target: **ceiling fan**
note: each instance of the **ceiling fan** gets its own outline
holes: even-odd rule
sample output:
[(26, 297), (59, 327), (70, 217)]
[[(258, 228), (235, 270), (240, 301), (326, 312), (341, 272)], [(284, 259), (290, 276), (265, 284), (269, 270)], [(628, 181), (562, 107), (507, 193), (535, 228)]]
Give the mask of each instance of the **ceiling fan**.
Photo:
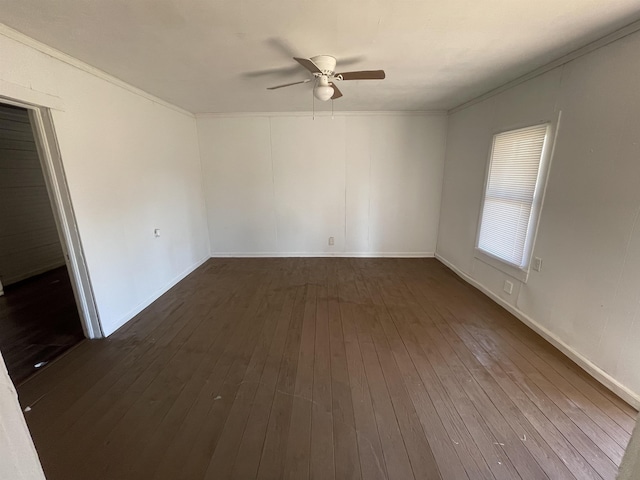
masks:
[(308, 83), (315, 80), (313, 94), (318, 100), (325, 101), (342, 97), (342, 94), (335, 84), (336, 81), (351, 80), (381, 80), (385, 78), (384, 70), (357, 71), (337, 73), (335, 71), (337, 61), (335, 57), (327, 55), (319, 55), (308, 59), (304, 58), (293, 57), (293, 59), (305, 68), (312, 74), (314, 78), (271, 87), (267, 90), (273, 90), (294, 85)]

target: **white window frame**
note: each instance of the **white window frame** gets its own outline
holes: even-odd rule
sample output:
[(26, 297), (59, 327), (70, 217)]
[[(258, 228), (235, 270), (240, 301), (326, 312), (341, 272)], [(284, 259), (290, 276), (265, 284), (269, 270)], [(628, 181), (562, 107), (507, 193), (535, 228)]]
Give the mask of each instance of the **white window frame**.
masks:
[[(552, 155), (555, 143), (555, 129), (553, 123), (549, 121), (512, 126), (494, 132), (491, 138), (491, 143), (486, 164), (485, 175), (481, 205), (478, 218), (474, 254), (475, 258), (495, 268), (512, 277), (525, 283), (527, 282), (540, 218)], [(538, 126), (546, 125), (547, 129), (543, 146), (533, 199), (523, 256), (525, 262), (523, 266), (513, 264), (479, 248), (480, 233), (492, 160), (495, 137), (499, 134)]]

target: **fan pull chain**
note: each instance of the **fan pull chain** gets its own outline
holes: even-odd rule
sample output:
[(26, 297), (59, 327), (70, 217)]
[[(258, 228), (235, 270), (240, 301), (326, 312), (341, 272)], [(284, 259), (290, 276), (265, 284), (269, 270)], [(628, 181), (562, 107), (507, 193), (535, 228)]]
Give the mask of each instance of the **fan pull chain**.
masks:
[(334, 101), (332, 97), (331, 102), (331, 108), (332, 106), (331, 113), (331, 117), (333, 121), (334, 119)]
[(312, 91), (312, 119), (315, 120), (315, 97)]

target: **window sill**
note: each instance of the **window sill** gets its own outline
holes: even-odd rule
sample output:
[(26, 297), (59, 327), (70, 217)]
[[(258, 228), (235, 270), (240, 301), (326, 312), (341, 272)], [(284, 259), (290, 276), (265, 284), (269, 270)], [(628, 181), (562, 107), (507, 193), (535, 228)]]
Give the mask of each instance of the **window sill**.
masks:
[(509, 276), (524, 283), (527, 283), (529, 272), (529, 267), (521, 268), (507, 263), (477, 248), (475, 248), (474, 257), (478, 260), (490, 266), (499, 270)]

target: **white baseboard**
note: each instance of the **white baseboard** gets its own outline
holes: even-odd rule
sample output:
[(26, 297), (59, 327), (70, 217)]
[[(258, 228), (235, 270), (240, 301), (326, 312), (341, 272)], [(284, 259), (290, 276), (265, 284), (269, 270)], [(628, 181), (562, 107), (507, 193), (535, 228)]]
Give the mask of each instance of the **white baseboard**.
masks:
[(105, 337), (107, 337), (116, 331), (132, 319), (170, 289), (206, 262), (211, 257), (205, 256), (194, 264), (186, 269), (163, 286), (157, 290), (145, 300), (140, 303), (120, 318), (110, 330), (106, 330), (104, 324), (102, 327)]
[(548, 341), (593, 377), (636, 409), (640, 409), (640, 395), (619, 382), (614, 378), (566, 343), (555, 334), (518, 309), (512, 306), (440, 255), (436, 253), (435, 258), (445, 265), (465, 281), (479, 290), (508, 311)]
[(434, 258), (434, 252), (334, 252), (241, 252), (212, 252), (211, 258), (267, 258), (271, 257), (275, 258), (292, 257), (318, 257), (327, 258), (331, 257), (348, 258)]

